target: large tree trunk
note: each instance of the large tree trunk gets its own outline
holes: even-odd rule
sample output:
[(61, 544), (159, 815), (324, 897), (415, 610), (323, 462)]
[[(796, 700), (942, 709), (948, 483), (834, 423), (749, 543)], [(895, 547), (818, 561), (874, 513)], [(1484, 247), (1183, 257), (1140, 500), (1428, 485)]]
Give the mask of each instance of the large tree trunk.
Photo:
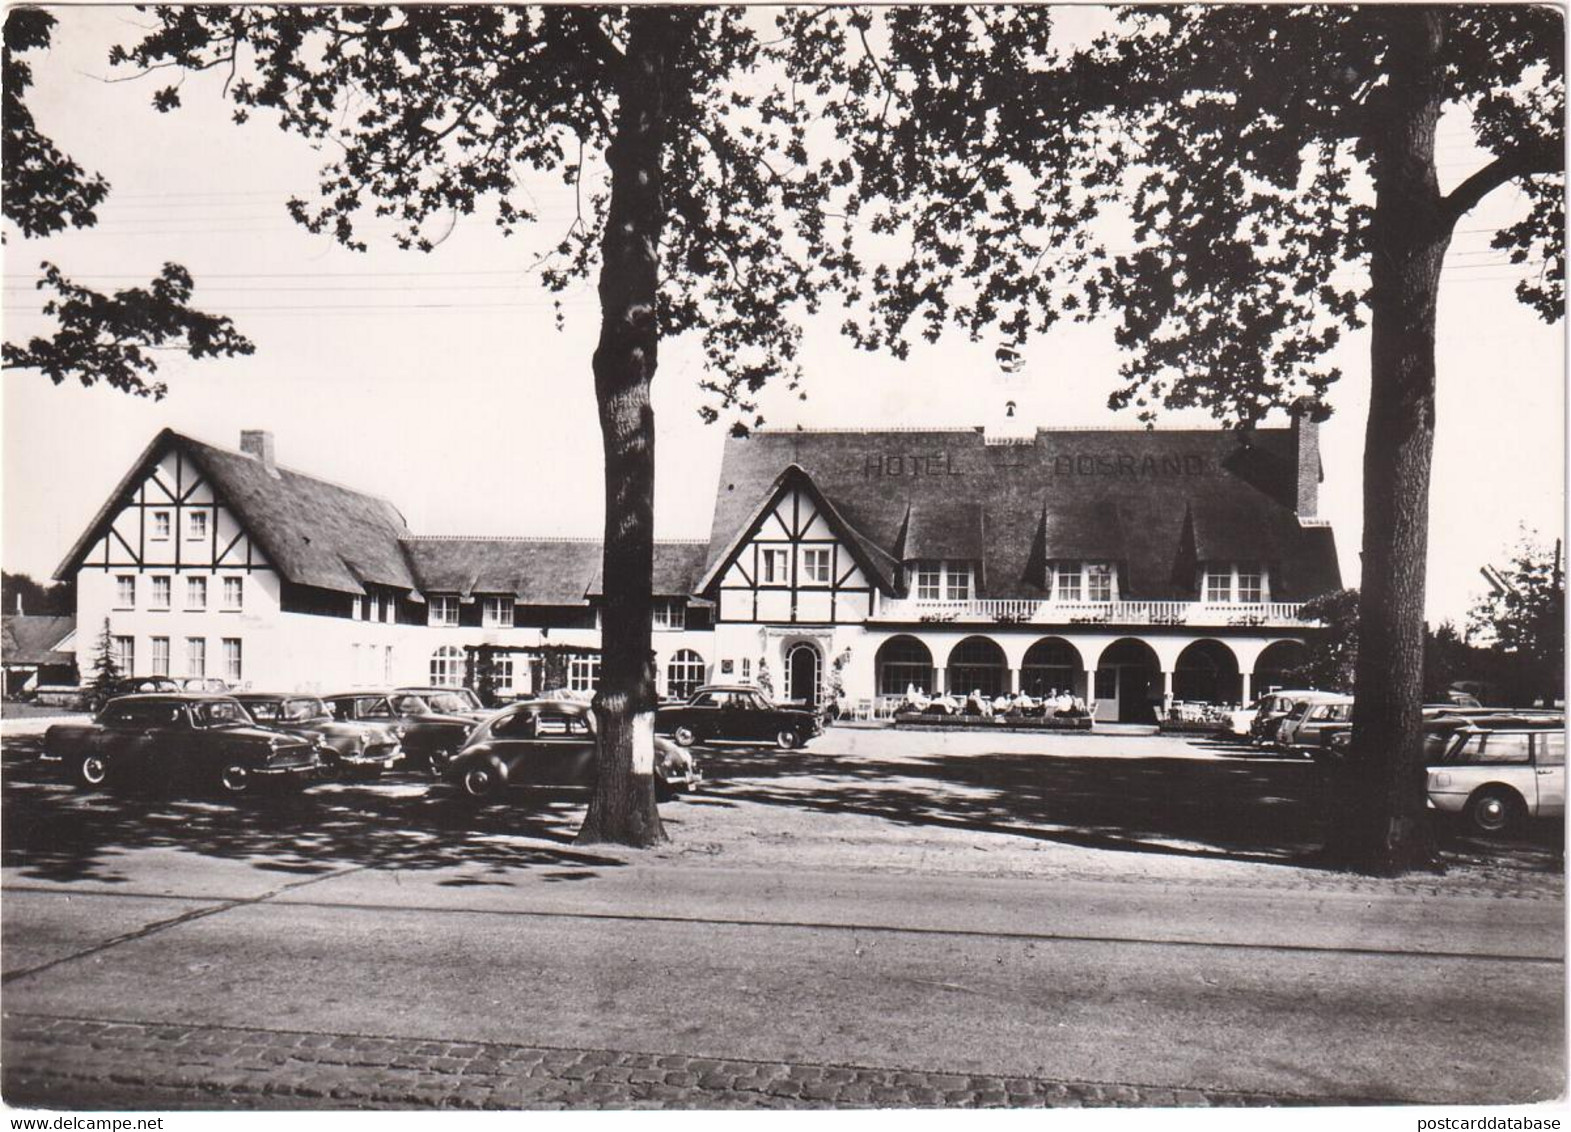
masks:
[(593, 363), (605, 462), (605, 512), (603, 566), (602, 665), (595, 707), (599, 730), (597, 782), (578, 841), (648, 846), (665, 840), (653, 789), (655, 692), (651, 656), (651, 602), (654, 465), (654, 422), (649, 389), (657, 364), (660, 331), (657, 318), (658, 252), (663, 223), (662, 175), (668, 57), (674, 44), (672, 9), (633, 9), (618, 91), (615, 134), (608, 151), (612, 190), (603, 241), (599, 289), (603, 324)]
[(1433, 864), (1433, 837), (1427, 813), (1421, 713), (1429, 488), (1435, 416), (1435, 324), (1440, 273), (1452, 226), (1437, 185), (1433, 143), (1441, 106), (1437, 62), (1443, 35), (1442, 15), (1436, 8), (1393, 6), (1373, 15), (1387, 26), (1390, 52), (1386, 96), (1369, 109), (1376, 201), (1371, 228), (1371, 396), (1364, 455), (1364, 524), (1359, 639), (1350, 767), (1336, 796), (1329, 856), (1336, 862), (1368, 872), (1390, 873)]

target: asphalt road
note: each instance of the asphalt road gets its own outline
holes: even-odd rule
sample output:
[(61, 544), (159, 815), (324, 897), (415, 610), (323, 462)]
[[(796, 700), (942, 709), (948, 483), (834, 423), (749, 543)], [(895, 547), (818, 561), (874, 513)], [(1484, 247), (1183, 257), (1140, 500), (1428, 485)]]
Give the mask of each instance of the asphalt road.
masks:
[[(385, 851), (303, 864), (285, 829), (261, 823), (278, 847), (253, 839), (257, 813), (186, 801), (175, 826), (162, 803), (80, 798), (61, 787), (14, 777), (7, 785), (7, 823), (44, 813), (60, 830), (8, 836), (3, 907), (7, 1061), (26, 1053), (16, 1028), (26, 1018), (86, 1019), (595, 1050), (1120, 1084), (1143, 1090), (1231, 1091), (1284, 1099), (1500, 1103), (1551, 1099), (1564, 1092), (1564, 901), (1478, 889), (1381, 888), (1352, 882), (1258, 885), (1213, 865), (1164, 878), (982, 875), (916, 868), (805, 868), (786, 851), (774, 866), (582, 851), (495, 818), (444, 861), (428, 826), (410, 830), (421, 852)], [(338, 810), (422, 805), (416, 785), (355, 787), (314, 803), (325, 826)], [(76, 835), (76, 824), (114, 831), (96, 844), (90, 862), (48, 849)], [(675, 825), (699, 822), (702, 803), (679, 802), (669, 809)]]

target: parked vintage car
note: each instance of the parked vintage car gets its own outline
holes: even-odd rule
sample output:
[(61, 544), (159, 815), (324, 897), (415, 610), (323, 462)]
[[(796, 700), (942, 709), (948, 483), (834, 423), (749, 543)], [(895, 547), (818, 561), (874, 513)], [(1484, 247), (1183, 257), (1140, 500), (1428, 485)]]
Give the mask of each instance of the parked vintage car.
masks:
[(686, 704), (662, 705), (656, 710), (656, 734), (669, 735), (679, 745), (685, 747), (701, 741), (771, 742), (782, 749), (798, 748), (823, 731), (820, 715), (808, 709), (776, 706), (755, 687), (747, 685), (710, 685), (699, 688)]
[(366, 722), (402, 726), (402, 749), (406, 766), (423, 771), (434, 777), (439, 776), (476, 726), (476, 720), (466, 715), (452, 715), (435, 711), (422, 696), (394, 692), (361, 690), (322, 697), (337, 720)]
[[(527, 701), (510, 705), (492, 714), (470, 737), (442, 778), (472, 799), (498, 798), (508, 787), (554, 792), (592, 789), (596, 776), (596, 725), (593, 709), (582, 703), (558, 701)], [(665, 801), (698, 784), (702, 777), (693, 755), (667, 740), (655, 737), (655, 788), (658, 801)]]
[(302, 782), (316, 774), (322, 762), (314, 740), (257, 728), (243, 706), (232, 697), (191, 693), (122, 696), (106, 705), (91, 722), (57, 724), (45, 731), (42, 759), (59, 764), (81, 788), (97, 788), (113, 782), (186, 784), (216, 789), (230, 795), (247, 793), (263, 782)]
[(90, 685), (84, 688), (81, 701), (76, 707), (97, 712), (113, 699), (129, 695), (151, 693), (177, 693), (183, 690), (178, 682), (166, 676), (121, 677), (103, 691)]
[(224, 680), (214, 677), (187, 677), (179, 681), (179, 688), (184, 691), (191, 692), (204, 692), (223, 695), (231, 692), (230, 685)]
[(1257, 746), (1271, 746), (1276, 742), (1281, 721), (1291, 713), (1297, 704), (1307, 701), (1320, 702), (1339, 697), (1340, 693), (1315, 690), (1277, 690), (1262, 696), (1250, 732), (1251, 742)]
[(315, 696), (278, 693), (243, 693), (235, 696), (259, 726), (311, 738), (318, 744), (326, 772), (333, 777), (375, 777), (392, 767), (401, 754), (402, 726), (396, 722), (338, 721), (323, 701)]
[(1279, 723), (1277, 747), (1283, 751), (1312, 756), (1322, 745), (1322, 738), (1328, 727), (1344, 724), (1350, 722), (1353, 703), (1352, 696), (1342, 696), (1318, 702), (1306, 700), (1297, 704), (1292, 712)]
[(397, 709), (402, 714), (417, 714), (420, 709), (415, 705), (401, 701), (408, 697), (418, 698), (423, 704), (425, 710), (431, 713), (468, 718), (478, 723), (490, 717), (494, 709), (487, 709), (474, 691), (466, 687), (409, 686), (396, 688), (390, 694)]
[(1428, 805), (1444, 814), (1460, 814), (1472, 830), (1489, 834), (1509, 832), (1531, 817), (1564, 817), (1565, 793), (1565, 735), (1562, 720), (1560, 726), (1484, 727), (1470, 723), (1457, 729), (1437, 756), (1428, 760)]

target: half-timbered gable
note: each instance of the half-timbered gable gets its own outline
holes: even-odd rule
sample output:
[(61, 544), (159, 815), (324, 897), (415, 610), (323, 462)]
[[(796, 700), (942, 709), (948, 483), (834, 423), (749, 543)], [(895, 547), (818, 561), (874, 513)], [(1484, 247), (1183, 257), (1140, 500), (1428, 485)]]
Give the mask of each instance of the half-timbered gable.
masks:
[(889, 582), (868, 559), (857, 538), (806, 474), (794, 466), (783, 473), (754, 515), (711, 568), (701, 588), (717, 601), (717, 622), (847, 624), (863, 622), (872, 614), (875, 588)]

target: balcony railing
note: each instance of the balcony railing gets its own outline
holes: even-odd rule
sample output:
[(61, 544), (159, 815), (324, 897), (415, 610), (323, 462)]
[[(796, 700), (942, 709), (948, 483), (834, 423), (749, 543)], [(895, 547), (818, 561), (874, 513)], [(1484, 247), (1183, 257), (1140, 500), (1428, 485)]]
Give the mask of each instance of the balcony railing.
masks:
[(885, 599), (872, 621), (918, 623), (1183, 626), (1196, 627), (1262, 627), (1303, 628), (1311, 624), (1297, 619), (1302, 603), (1275, 602), (1255, 603), (1219, 603), (1168, 601), (1052, 601), (1025, 599), (982, 599), (967, 601), (906, 599)]

